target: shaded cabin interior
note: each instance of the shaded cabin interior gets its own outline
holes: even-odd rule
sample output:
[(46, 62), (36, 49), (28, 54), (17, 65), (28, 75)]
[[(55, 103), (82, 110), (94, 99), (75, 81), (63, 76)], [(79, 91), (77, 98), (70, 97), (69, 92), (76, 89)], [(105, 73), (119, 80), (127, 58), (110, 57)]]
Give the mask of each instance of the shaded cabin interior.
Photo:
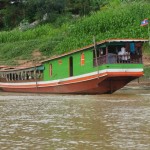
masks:
[[(104, 64), (125, 64), (123, 63), (130, 64), (141, 64), (142, 62), (142, 50), (143, 42), (136, 42), (130, 41), (132, 42), (126, 41), (128, 42), (112, 42), (100, 45), (97, 46), (96, 53), (94, 50), (93, 54), (94, 58), (93, 62), (94, 66), (98, 66)], [(124, 52), (121, 53), (121, 51), (124, 47)]]
[[(93, 48), (96, 46), (92, 45), (91, 45), (82, 49), (77, 50), (73, 52), (65, 54), (61, 56), (44, 61), (43, 62), (44, 68), (45, 66), (44, 75), (44, 81), (55, 80), (60, 79), (77, 76), (80, 75), (90, 73), (99, 70), (107, 69), (109, 65), (109, 68), (136, 68), (143, 67), (142, 62), (142, 50), (143, 42), (145, 41), (135, 40), (120, 40), (122, 41), (116, 40), (112, 40), (110, 41), (105, 41), (101, 43), (97, 43), (96, 48), (97, 49)], [(124, 46), (125, 51), (126, 52), (120, 55), (121, 50)], [(51, 72), (51, 67), (50, 65), (54, 66)]]

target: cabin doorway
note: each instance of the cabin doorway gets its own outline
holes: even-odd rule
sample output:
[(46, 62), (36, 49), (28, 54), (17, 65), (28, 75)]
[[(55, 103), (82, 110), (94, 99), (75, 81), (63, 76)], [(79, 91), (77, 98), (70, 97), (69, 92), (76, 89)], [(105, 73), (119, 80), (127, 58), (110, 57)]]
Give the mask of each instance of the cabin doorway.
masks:
[(69, 75), (70, 77), (73, 76), (73, 59), (72, 55), (69, 59)]

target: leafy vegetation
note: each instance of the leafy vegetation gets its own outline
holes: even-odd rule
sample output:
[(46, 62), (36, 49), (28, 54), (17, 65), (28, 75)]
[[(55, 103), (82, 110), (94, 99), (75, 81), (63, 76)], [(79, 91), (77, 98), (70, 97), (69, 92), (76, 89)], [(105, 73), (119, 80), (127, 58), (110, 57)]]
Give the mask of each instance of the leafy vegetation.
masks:
[[(17, 26), (18, 26), (19, 23), (24, 21), (25, 20), (29, 22), (30, 23), (36, 20), (40, 20), (52, 23), (57, 22), (58, 18), (62, 17), (63, 16), (68, 16), (68, 14), (78, 15), (81, 16), (88, 15), (91, 11), (95, 11), (100, 9), (101, 5), (102, 7), (105, 2), (106, 4), (106, 0), (1, 0), (0, 3), (0, 7), (2, 7), (1, 11), (0, 9), (0, 13), (3, 17), (0, 20), (0, 27), (3, 29), (11, 29)], [(60, 21), (64, 22), (64, 19)]]
[[(60, 54), (91, 44), (93, 40), (93, 36), (95, 36), (97, 41), (109, 38), (148, 38), (148, 30), (147, 26), (143, 27), (140, 27), (140, 22), (146, 18), (150, 18), (150, 4), (145, 1), (140, 1), (132, 2), (130, 0), (130, 4), (125, 2), (125, 0), (117, 0), (111, 1), (107, 0), (107, 5), (102, 6), (100, 11), (95, 12), (93, 11), (87, 16), (80, 17), (77, 19), (72, 19), (63, 22), (60, 27), (56, 25), (60, 22), (58, 18), (58, 20), (52, 23), (42, 24), (34, 28), (22, 31), (17, 28), (10, 31), (4, 31), (0, 32), (0, 64), (9, 63), (13, 64), (12, 62), (18, 59), (32, 59), (31, 53), (35, 50), (39, 50), (44, 55), (48, 57), (55, 55)], [(147, 53), (149, 53), (149, 48), (147, 44), (145, 47)], [(62, 20), (63, 16), (59, 19), (61, 20)]]
[(144, 68), (145, 78), (149, 78), (150, 80), (150, 66), (149, 68), (148, 66)]

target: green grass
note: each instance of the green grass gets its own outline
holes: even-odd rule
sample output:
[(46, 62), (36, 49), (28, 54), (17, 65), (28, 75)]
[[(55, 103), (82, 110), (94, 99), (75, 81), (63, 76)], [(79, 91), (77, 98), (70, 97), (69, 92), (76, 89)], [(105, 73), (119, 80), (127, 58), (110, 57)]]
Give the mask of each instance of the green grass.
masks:
[(146, 78), (149, 78), (150, 80), (150, 66), (146, 66), (145, 68), (144, 66), (144, 75), (145, 73), (144, 77)]
[[(33, 59), (31, 54), (34, 50), (38, 50), (42, 52), (45, 56), (49, 57), (67, 52), (87, 45), (93, 43), (93, 36), (95, 36), (97, 41), (98, 41), (110, 38), (148, 38), (148, 33), (147, 26), (143, 27), (140, 27), (140, 22), (146, 18), (150, 18), (150, 3), (142, 2), (135, 2), (137, 3), (124, 4), (117, 6), (115, 9), (110, 7), (106, 8), (101, 11), (93, 13), (89, 16), (81, 18), (74, 23), (68, 23), (63, 24), (60, 28), (54, 26), (50, 24), (41, 25), (33, 29), (28, 30), (23, 32), (16, 29), (10, 31), (6, 31), (0, 32), (0, 63), (10, 63), (17, 59)], [(144, 53), (150, 54), (149, 46), (147, 44), (144, 49)]]
[(150, 43), (148, 43), (144, 45), (144, 55), (150, 55)]

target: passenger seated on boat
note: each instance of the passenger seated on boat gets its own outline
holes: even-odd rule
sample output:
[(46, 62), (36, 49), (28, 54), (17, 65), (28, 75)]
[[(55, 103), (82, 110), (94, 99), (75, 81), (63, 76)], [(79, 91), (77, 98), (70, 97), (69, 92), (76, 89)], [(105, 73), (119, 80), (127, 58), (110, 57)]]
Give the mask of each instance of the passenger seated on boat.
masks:
[(122, 47), (121, 49), (122, 50), (118, 52), (118, 62), (124, 63), (125, 62), (129, 61), (130, 57), (129, 51), (128, 53), (125, 48), (126, 47)]

